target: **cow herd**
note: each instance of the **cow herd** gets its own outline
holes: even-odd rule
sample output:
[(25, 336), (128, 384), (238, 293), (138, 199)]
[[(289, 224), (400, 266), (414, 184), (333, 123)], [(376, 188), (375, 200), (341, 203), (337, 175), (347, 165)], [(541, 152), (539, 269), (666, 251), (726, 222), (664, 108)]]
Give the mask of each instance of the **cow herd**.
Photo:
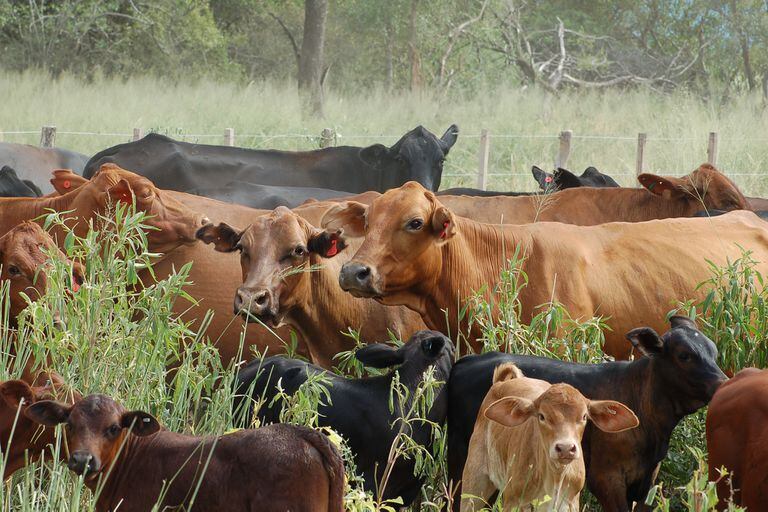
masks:
[[(414, 457), (392, 458), (392, 447), (406, 432), (411, 443), (433, 451), (437, 426), (445, 426), (448, 506), (457, 511), (479, 511), (499, 499), (505, 510), (543, 503), (548, 510), (579, 510), (579, 493), (586, 486), (606, 511), (642, 510), (678, 423), (711, 402), (706, 422), (711, 480), (718, 481), (718, 495), (758, 511), (768, 502), (768, 466), (763, 438), (768, 398), (767, 371), (746, 368), (729, 380), (717, 364), (717, 348), (689, 317), (667, 315), (681, 301), (703, 299), (712, 265), (725, 266), (749, 251), (759, 273), (768, 276), (768, 228), (761, 216), (766, 200), (745, 196), (723, 173), (705, 163), (683, 177), (640, 174), (638, 188), (624, 188), (592, 166), (579, 176), (561, 168), (552, 173), (533, 167), (540, 193), (492, 192), (463, 188), (440, 190), (443, 164), (458, 137), (458, 128), (452, 124), (441, 138), (419, 125), (391, 146), (336, 147), (304, 152), (262, 151), (184, 143), (156, 134), (107, 149), (91, 157), (0, 142), (0, 278), (10, 284), (9, 323), (46, 288), (45, 258), (53, 253), (66, 262), (63, 227), (55, 224), (48, 233), (37, 224), (45, 212), (57, 211), (79, 237), (87, 233), (88, 221), (107, 214), (118, 201), (146, 214), (148, 251), (162, 254), (152, 269), (159, 280), (191, 261), (187, 292), (196, 302), (177, 301), (175, 313), (198, 327), (214, 311), (207, 333), (225, 362), (237, 369), (235, 404), (248, 428), (217, 437), (198, 437), (166, 431), (148, 412), (125, 410), (118, 397), (77, 394), (43, 361), (31, 362), (16, 379), (0, 383), (0, 445), (5, 479), (56, 444), (55, 425), (65, 424), (64, 462), (98, 493), (98, 511), (173, 509), (275, 511), (342, 511), (346, 477), (339, 448), (322, 431), (283, 423), (285, 400), (313, 382), (325, 388), (317, 422), (343, 437), (365, 489), (381, 500), (400, 500), (404, 506), (418, 503), (424, 482)], [(526, 281), (519, 291), (520, 321), (526, 324), (552, 302), (560, 302), (574, 319), (602, 318), (606, 324), (604, 351), (612, 359), (596, 365), (484, 350), (485, 333), (467, 312), (471, 300), (482, 300), (493, 322), (507, 321), (494, 295), (512, 258)], [(358, 362), (379, 375), (355, 378), (331, 372), (339, 354), (357, 349), (351, 328), (368, 344), (354, 353)], [(434, 397), (420, 422), (411, 419), (416, 391), (429, 385)], [(81, 262), (72, 260), (69, 286), (75, 291), (84, 284)], [(296, 334), (298, 359), (282, 354), (292, 332)], [(397, 347), (382, 342), (392, 335), (406, 342)], [(733, 475), (729, 482), (719, 476), (722, 465)], [(247, 362), (251, 349), (267, 355)]]

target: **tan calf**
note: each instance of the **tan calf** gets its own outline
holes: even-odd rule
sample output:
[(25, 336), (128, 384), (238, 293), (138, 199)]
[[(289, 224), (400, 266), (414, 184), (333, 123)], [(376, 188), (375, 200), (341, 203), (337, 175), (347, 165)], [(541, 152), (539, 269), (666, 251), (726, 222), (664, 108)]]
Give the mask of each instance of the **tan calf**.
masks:
[(585, 481), (585, 468), (581, 447), (581, 441), (588, 419), (605, 432), (619, 432), (639, 426), (638, 419), (628, 407), (616, 401), (594, 401), (586, 399), (579, 391), (567, 384), (550, 384), (541, 380), (526, 378), (515, 365), (506, 362), (494, 370), (493, 384), (481, 407), (469, 446), (468, 456), (463, 475), (461, 512), (481, 510), (495, 490), (499, 490), (505, 512), (516, 507), (531, 506), (543, 510), (576, 512), (579, 508), (579, 495)]

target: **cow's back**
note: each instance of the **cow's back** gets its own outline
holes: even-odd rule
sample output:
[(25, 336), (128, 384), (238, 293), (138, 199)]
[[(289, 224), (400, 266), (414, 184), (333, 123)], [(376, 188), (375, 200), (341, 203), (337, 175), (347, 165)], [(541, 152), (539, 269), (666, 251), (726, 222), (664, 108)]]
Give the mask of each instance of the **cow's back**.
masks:
[(41, 148), (30, 145), (0, 142), (0, 168), (7, 165), (15, 170), (19, 179), (30, 181), (40, 188), (44, 195), (55, 191), (49, 181), (53, 170), (65, 168), (71, 169), (77, 173), (81, 173), (88, 160), (87, 156), (72, 151), (56, 148)]
[(722, 499), (727, 499), (732, 492), (726, 478), (721, 479), (719, 469), (725, 467), (731, 477), (735, 503), (746, 507), (750, 510), (760, 510), (768, 501), (768, 409), (768, 371), (749, 368), (742, 371), (720, 387), (710, 403), (706, 421), (707, 425), (706, 432), (709, 457), (709, 479), (718, 482), (718, 496)]

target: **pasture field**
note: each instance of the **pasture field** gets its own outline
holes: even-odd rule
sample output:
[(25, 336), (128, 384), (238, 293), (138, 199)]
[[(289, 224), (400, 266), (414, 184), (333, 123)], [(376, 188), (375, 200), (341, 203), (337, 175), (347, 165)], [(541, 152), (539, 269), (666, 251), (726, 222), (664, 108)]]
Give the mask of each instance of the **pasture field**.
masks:
[(35, 131), (31, 134), (4, 134), (5, 141), (38, 144), (40, 127), (51, 123), (64, 132), (91, 132), (122, 135), (58, 134), (56, 145), (89, 154), (129, 139), (133, 127), (160, 132), (184, 140), (220, 144), (226, 127), (235, 128), (237, 146), (299, 150), (317, 148), (320, 131), (329, 126), (340, 135), (336, 143), (349, 145), (390, 144), (419, 123), (439, 135), (455, 122), (462, 131), (445, 164), (445, 175), (471, 175), (445, 178), (442, 186), (474, 186), (478, 163), (479, 134), (482, 128), (490, 129), (491, 139), (489, 189), (534, 190), (536, 186), (530, 175), (531, 164), (551, 170), (558, 145), (557, 134), (566, 128), (574, 132), (569, 168), (579, 172), (592, 164), (626, 186), (634, 184), (637, 132), (647, 132), (645, 167), (648, 172), (677, 175), (686, 174), (706, 160), (707, 136), (711, 130), (720, 133), (718, 167), (732, 177), (747, 195), (767, 195), (768, 189), (764, 175), (768, 170), (768, 117), (759, 96), (739, 96), (721, 105), (718, 97), (705, 104), (700, 98), (680, 93), (665, 95), (647, 91), (564, 93), (556, 98), (532, 89), (499, 89), (483, 95), (437, 97), (428, 93), (392, 95), (379, 90), (362, 91), (354, 97), (327, 94), (326, 120), (304, 119), (293, 83), (254, 83), (244, 86), (203, 81), (171, 83), (151, 78), (99, 79), (86, 83), (66, 75), (54, 80), (42, 72), (0, 74), (3, 105), (0, 114), (0, 132)]

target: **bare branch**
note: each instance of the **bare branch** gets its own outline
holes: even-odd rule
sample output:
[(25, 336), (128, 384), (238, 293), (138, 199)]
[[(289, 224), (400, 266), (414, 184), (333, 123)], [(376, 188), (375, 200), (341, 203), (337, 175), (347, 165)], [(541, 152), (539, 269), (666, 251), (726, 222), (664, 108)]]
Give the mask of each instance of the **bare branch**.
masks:
[(279, 16), (278, 16), (272, 12), (267, 13), (279, 24), (284, 32), (288, 38), (291, 44), (297, 63), (300, 59), (300, 50), (298, 45), (291, 31)]

